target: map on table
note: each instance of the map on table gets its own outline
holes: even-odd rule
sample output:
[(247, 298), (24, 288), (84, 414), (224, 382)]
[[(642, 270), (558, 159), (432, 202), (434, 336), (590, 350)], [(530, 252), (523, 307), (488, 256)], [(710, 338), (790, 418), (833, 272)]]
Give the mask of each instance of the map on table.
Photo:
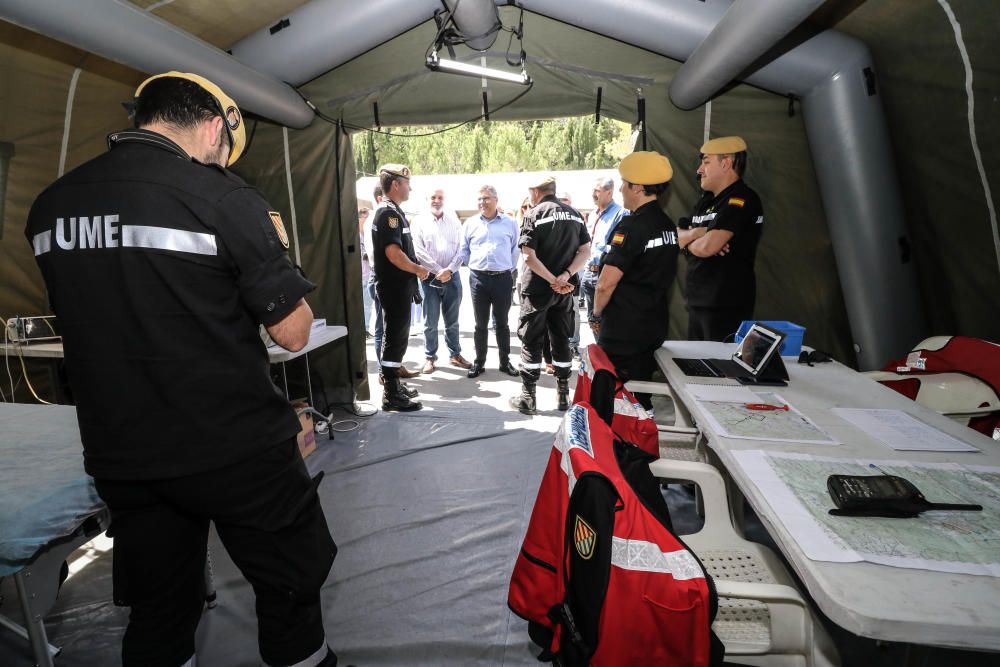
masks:
[[(847, 562), (865, 561), (892, 566), (981, 575), (1000, 576), (1000, 468), (949, 463), (911, 463), (832, 458), (754, 450), (731, 452), (733, 456), (764, 496), (807, 557), (814, 560)], [(884, 473), (903, 477), (910, 481), (932, 502), (981, 504), (984, 511), (930, 511), (912, 519), (874, 518), (832, 516), (827, 512), (834, 506), (827, 489), (827, 478), (832, 474), (875, 475)]]
[[(814, 423), (792, 406), (787, 410), (756, 410), (748, 408), (746, 403), (727, 401), (697, 401), (706, 413), (713, 430), (721, 436), (734, 438), (818, 444), (840, 444), (825, 433)], [(780, 406), (788, 405), (778, 394), (760, 394), (760, 401), (765, 404)]]

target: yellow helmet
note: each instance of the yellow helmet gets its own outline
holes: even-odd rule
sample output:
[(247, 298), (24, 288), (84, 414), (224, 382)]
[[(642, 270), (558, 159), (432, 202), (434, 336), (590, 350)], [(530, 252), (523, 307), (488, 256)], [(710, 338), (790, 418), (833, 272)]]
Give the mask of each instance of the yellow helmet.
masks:
[(139, 85), (134, 95), (137, 99), (145, 87), (154, 80), (167, 77), (186, 79), (195, 83), (201, 87), (214, 98), (218, 106), (218, 110), (224, 122), (230, 141), (231, 148), (226, 165), (231, 167), (241, 155), (246, 145), (246, 135), (241, 112), (236, 103), (215, 84), (207, 79), (196, 74), (175, 71), (171, 71), (149, 77)]

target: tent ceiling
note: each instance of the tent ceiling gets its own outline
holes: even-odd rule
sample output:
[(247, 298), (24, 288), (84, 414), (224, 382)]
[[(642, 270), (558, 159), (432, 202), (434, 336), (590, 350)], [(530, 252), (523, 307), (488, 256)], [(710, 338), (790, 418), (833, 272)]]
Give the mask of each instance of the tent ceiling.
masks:
[(242, 38), (262, 28), (272, 26), (304, 2), (304, 0), (213, 0), (209, 3), (202, 0), (128, 0), (132, 4), (147, 10), (183, 30), (221, 49), (227, 49)]

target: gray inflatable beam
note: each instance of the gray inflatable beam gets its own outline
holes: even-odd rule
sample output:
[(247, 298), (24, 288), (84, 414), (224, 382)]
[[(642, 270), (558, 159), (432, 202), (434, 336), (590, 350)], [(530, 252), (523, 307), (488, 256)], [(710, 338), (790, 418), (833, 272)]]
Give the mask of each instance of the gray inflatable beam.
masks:
[(0, 0), (0, 17), (12, 23), (145, 72), (152, 73), (174, 70), (197, 73), (215, 82), (244, 109), (293, 128), (307, 127), (313, 119), (314, 113), (291, 87), (240, 62), (220, 50), (129, 3), (107, 0)]
[(777, 43), (811, 14), (825, 0), (754, 0), (747, 2), (738, 0), (732, 4), (709, 34), (680, 67), (669, 86), (669, 98), (679, 108), (689, 110), (702, 105)]

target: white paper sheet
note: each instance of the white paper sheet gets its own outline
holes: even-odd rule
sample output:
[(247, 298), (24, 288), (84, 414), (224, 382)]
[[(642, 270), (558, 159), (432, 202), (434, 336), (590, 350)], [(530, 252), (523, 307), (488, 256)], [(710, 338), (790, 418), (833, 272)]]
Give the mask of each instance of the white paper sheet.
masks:
[(696, 401), (713, 401), (743, 403), (757, 403), (762, 402), (759, 396), (745, 386), (693, 385), (687, 385), (686, 388)]
[(952, 451), (979, 452), (979, 449), (928, 425), (904, 411), (885, 409), (832, 408), (833, 413), (895, 450), (914, 451)]

